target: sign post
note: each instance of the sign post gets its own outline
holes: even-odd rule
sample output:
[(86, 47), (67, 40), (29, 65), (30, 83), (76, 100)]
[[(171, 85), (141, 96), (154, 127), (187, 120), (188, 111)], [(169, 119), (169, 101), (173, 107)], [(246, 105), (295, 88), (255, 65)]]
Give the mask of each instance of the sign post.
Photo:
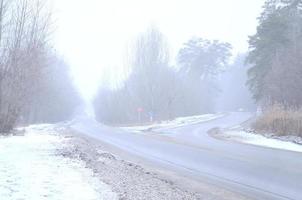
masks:
[(141, 123), (141, 119), (142, 115), (141, 117), (143, 110), (143, 108), (139, 107), (138, 109), (137, 107), (138, 118), (138, 122)]
[(151, 123), (153, 123), (154, 118), (153, 120), (154, 117), (152, 116), (154, 116), (152, 111), (151, 111), (147, 114), (149, 114), (149, 118)]

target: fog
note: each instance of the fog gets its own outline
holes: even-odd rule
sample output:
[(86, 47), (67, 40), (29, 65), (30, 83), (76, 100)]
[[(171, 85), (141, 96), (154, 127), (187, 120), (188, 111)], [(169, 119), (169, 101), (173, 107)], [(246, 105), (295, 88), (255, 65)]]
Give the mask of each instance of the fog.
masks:
[[(0, 0), (0, 198), (10, 200), (23, 198), (30, 199), (142, 199), (154, 200), (171, 199), (301, 199), (302, 177), (302, 16), (302, 0), (118, 0)], [(68, 175), (61, 178), (60, 171)]]
[[(83, 1), (60, 0), (50, 2), (46, 0), (2, 0), (2, 24), (0, 23), (0, 41), (3, 47), (1, 51), (3, 58), (2, 68), (3, 72), (2, 84), (11, 86), (3, 89), (3, 115), (7, 115), (7, 123), (3, 119), (3, 124), (46, 122), (54, 122), (72, 118), (80, 113), (85, 113), (97, 118), (100, 122), (114, 124), (144, 123), (212, 113), (242, 111), (255, 111), (256, 107), (263, 109), (280, 104), (285, 107), (300, 106), (300, 95), (294, 82), (300, 83), (298, 62), (299, 44), (296, 44), (299, 38), (299, 15), (287, 16), (293, 9), (298, 13), (300, 4), (296, 2), (246, 1), (236, 0), (218, 1), (163, 1), (99, 1), (95, 0)], [(284, 77), (286, 64), (289, 64), (288, 77)], [(11, 91), (20, 91), (18, 95)], [(11, 129), (13, 125), (9, 125), (6, 129)], [(285, 79), (281, 84), (278, 79)], [(16, 10), (21, 14), (14, 14)], [(14, 112), (9, 111), (12, 106)], [(64, 110), (59, 109), (64, 105)], [(22, 80), (18, 82), (13, 79)]]
[(217, 98), (215, 102), (216, 106), (216, 111), (220, 112), (239, 111), (256, 111), (256, 102), (252, 97), (252, 93), (251, 93), (247, 84), (248, 78), (248, 71), (251, 67), (245, 62), (247, 54), (238, 54), (234, 59), (232, 63), (228, 66), (226, 70), (219, 75), (217, 82), (219, 90), (220, 90)]
[(248, 46), (247, 42), (248, 36), (255, 33), (257, 24), (257, 18), (261, 11), (263, 0), (251, 1), (234, 0), (222, 1), (217, 0), (213, 1), (207, 0), (200, 1), (196, 0), (182, 1), (183, 0), (151, 1), (132, 0), (128, 1), (116, 0), (112, 1), (94, 0), (57, 0), (55, 3), (55, 11), (57, 21), (56, 44), (58, 50), (68, 61), (71, 65), (74, 78), (77, 86), (84, 97), (91, 100), (95, 94), (101, 82), (102, 77), (110, 71), (114, 73), (119, 74), (127, 61), (127, 53), (133, 42), (139, 34), (143, 32), (152, 25), (155, 25), (167, 38), (171, 55), (171, 62), (176, 64), (176, 58), (178, 51), (184, 43), (194, 36), (211, 40), (215, 39), (232, 44), (233, 48), (232, 53), (235, 55), (240, 52), (246, 52)]

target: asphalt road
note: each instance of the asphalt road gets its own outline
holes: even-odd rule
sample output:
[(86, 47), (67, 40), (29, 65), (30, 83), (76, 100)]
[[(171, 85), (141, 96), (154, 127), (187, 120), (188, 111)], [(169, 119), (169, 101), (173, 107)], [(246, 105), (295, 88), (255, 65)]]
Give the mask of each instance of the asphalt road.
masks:
[(302, 199), (302, 153), (273, 149), (234, 142), (219, 140), (211, 137), (208, 133), (209, 130), (216, 127), (225, 128), (240, 124), (249, 118), (251, 114), (245, 113), (230, 113), (224, 117), (203, 123), (171, 129), (165, 129), (163, 128), (151, 133), (134, 133), (117, 128), (108, 127), (99, 124), (93, 120), (82, 118), (74, 121), (72, 127), (82, 133), (119, 148), (129, 153), (137, 155), (149, 160), (169, 166), (172, 170), (177, 169), (178, 172), (190, 173), (197, 180), (206, 180), (212, 183), (246, 195), (255, 199), (291, 199), (298, 200)]

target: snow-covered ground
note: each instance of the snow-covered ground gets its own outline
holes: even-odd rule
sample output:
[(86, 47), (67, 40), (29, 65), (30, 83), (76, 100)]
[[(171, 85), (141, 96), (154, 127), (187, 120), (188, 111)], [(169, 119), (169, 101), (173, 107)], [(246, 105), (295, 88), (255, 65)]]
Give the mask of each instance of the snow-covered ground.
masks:
[(89, 169), (85, 168), (85, 164), (79, 160), (66, 158), (57, 154), (56, 150), (60, 148), (64, 145), (64, 140), (69, 139), (60, 136), (54, 131), (54, 127), (50, 125), (41, 125), (28, 127), (24, 136), (20, 136), (0, 137), (0, 199), (7, 200), (41, 200), (45, 199), (49, 200), (85, 200), (117, 199), (117, 195), (111, 191), (109, 186), (101, 182), (97, 178), (93, 176), (93, 172)]
[(302, 152), (302, 145), (296, 144), (292, 142), (282, 141), (278, 139), (268, 138), (261, 135), (245, 132), (247, 131), (232, 129), (234, 130), (229, 130), (224, 132), (222, 137), (226, 139), (233, 140), (240, 142), (246, 143), (259, 146), (263, 146), (276, 149), (288, 150), (289, 151)]
[(138, 132), (147, 131), (165, 128), (166, 129), (170, 129), (177, 128), (183, 126), (196, 124), (210, 121), (216, 119), (220, 118), (226, 115), (227, 114), (220, 113), (218, 114), (209, 114), (193, 116), (176, 118), (176, 119), (169, 121), (164, 121), (160, 123), (156, 123), (149, 125), (142, 126), (124, 127), (122, 128), (133, 132)]

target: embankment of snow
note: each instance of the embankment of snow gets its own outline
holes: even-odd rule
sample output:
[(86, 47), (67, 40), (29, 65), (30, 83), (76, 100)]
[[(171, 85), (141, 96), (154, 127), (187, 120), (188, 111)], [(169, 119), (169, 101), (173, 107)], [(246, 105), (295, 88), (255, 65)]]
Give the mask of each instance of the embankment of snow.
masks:
[(264, 136), (247, 132), (242, 130), (230, 130), (222, 133), (222, 137), (226, 139), (254, 145), (267, 147), (277, 149), (292, 151), (297, 152), (302, 152), (302, 145), (287, 141), (282, 141), (278, 139), (268, 138)]
[(152, 131), (160, 129), (169, 129), (178, 128), (184, 126), (190, 125), (207, 122), (213, 120), (220, 118), (225, 116), (227, 114), (221, 113), (217, 113), (219, 114), (209, 114), (193, 116), (185, 117), (180, 117), (173, 120), (167, 121), (163, 121), (160, 123), (155, 123), (150, 125), (142, 126), (122, 127), (124, 129), (129, 131), (136, 132), (148, 131), (152, 130)]

